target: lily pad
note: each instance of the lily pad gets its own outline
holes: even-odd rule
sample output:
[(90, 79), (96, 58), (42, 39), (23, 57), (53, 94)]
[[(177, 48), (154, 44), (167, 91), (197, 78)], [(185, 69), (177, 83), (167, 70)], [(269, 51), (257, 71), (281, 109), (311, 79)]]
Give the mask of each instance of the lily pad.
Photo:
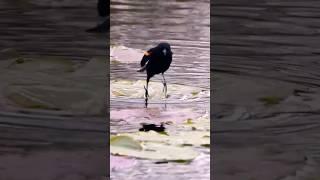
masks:
[[(193, 120), (192, 124), (190, 119), (185, 120), (190, 123), (171, 124), (175, 127), (170, 129), (164, 134), (159, 133), (151, 130), (146, 132), (138, 131), (140, 132), (122, 133), (118, 134), (112, 137), (110, 145), (111, 154), (141, 158), (151, 159), (163, 162), (163, 161), (178, 162), (183, 163), (188, 162), (192, 160), (199, 155), (194, 149), (194, 147), (210, 148), (210, 125), (208, 116), (206, 115), (199, 118)], [(128, 142), (122, 143), (113, 144), (113, 142), (116, 137), (122, 141), (128, 141), (138, 146), (141, 145), (142, 147), (142, 151), (140, 148), (132, 148), (131, 146), (127, 146)], [(191, 131), (190, 128), (194, 126), (200, 130)]]
[(110, 145), (114, 146), (115, 147), (121, 147), (135, 150), (140, 151), (143, 149), (139, 142), (128, 136), (114, 136), (110, 138)]
[[(89, 90), (59, 87), (38, 85), (29, 86), (17, 85), (13, 85), (5, 88), (5, 97), (13, 104), (18, 107), (23, 108), (43, 109), (50, 110), (57, 110), (78, 111), (82, 111), (82, 113), (98, 113), (100, 105), (98, 101), (94, 101), (94, 97)], [(90, 106), (86, 106), (89, 102)]]
[(263, 102), (265, 106), (270, 106), (279, 104), (283, 99), (283, 98), (275, 96), (266, 96), (268, 97), (263, 97), (259, 99), (262, 103)]
[(194, 146), (200, 146), (210, 144), (210, 132), (206, 131), (180, 131), (175, 134), (171, 134), (167, 132), (167, 135), (160, 134), (154, 131), (150, 131), (146, 132), (126, 133), (119, 135), (131, 137), (135, 140), (142, 142), (148, 142), (165, 144), (169, 145), (182, 146), (186, 144)]
[(63, 58), (56, 56), (24, 56), (12, 49), (5, 49), (0, 51), (0, 80), (2, 83), (0, 87), (0, 92), (2, 100), (0, 104), (2, 109), (21, 109), (34, 111), (51, 110), (61, 110), (55, 113), (70, 112), (80, 114), (105, 115), (106, 108), (105, 95), (107, 73), (105, 69), (107, 60), (105, 57), (94, 57), (88, 61), (74, 60)]
[(118, 63), (139, 63), (142, 58), (144, 54), (144, 53), (142, 50), (130, 48), (123, 46), (111, 46), (110, 49), (110, 59), (112, 59), (111, 63), (117, 62)]
[(15, 58), (12, 64), (10, 64), (8, 68), (12, 70), (16, 70), (30, 72), (30, 71), (34, 72), (36, 71), (40, 72), (53, 73), (57, 73), (72, 72), (74, 71), (76, 67), (76, 63), (70, 60), (66, 59), (50, 57), (34, 58), (28, 58), (18, 57), (16, 58)]
[(143, 150), (138, 150), (133, 148), (129, 148), (121, 146), (116, 146), (111, 143), (110, 148), (110, 150), (111, 154), (118, 155), (127, 156), (146, 159), (150, 159), (160, 161), (191, 161), (198, 156), (198, 152), (197, 152), (190, 148), (186, 147), (182, 147), (170, 146), (157, 143), (143, 143)]

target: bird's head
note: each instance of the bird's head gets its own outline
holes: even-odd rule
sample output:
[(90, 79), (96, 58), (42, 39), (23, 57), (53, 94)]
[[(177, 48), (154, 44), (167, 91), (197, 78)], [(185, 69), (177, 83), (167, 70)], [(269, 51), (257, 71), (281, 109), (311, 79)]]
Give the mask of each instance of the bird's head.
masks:
[(158, 47), (158, 48), (164, 56), (171, 55), (172, 55), (171, 48), (170, 44), (165, 42), (161, 42), (163, 43), (159, 43), (157, 47)]

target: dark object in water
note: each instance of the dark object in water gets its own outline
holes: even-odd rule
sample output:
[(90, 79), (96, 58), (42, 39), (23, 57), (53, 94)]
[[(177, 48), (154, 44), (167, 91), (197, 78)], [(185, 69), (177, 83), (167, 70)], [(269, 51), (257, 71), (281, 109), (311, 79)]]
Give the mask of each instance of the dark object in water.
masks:
[(97, 25), (96, 27), (88, 29), (88, 30), (85, 31), (87, 32), (97, 32), (101, 33), (110, 31), (109, 30), (109, 24), (110, 26), (109, 19), (109, 18), (107, 19), (102, 23)]
[(161, 125), (159, 126), (155, 124), (150, 124), (143, 123), (141, 124), (142, 126), (143, 127), (138, 130), (140, 131), (142, 131), (146, 132), (152, 130), (158, 132), (164, 132), (165, 130), (164, 124), (163, 123), (159, 124)]
[(109, 15), (108, 17), (109, 11), (109, 6), (107, 0), (98, 0), (97, 7), (98, 13), (100, 17), (104, 17), (104, 21), (101, 23), (100, 23), (95, 27), (91, 28), (85, 31), (88, 32), (96, 32), (101, 33), (110, 31), (109, 30), (110, 23), (109, 22)]
[(164, 76), (164, 72), (168, 70), (172, 61), (172, 54), (173, 54), (171, 50), (170, 44), (169, 44), (165, 42), (158, 44), (156, 47), (152, 48), (145, 52), (140, 64), (142, 68), (137, 71), (140, 72), (144, 72), (146, 69), (147, 76), (145, 90), (145, 104), (147, 108), (148, 94), (148, 85), (150, 78), (157, 74), (162, 74), (163, 80), (163, 86), (164, 84), (163, 92), (165, 93), (165, 97), (167, 97), (167, 90), (166, 81)]
[(98, 0), (97, 7), (99, 16), (104, 17), (106, 17), (108, 13), (109, 8), (108, 5), (107, 0)]

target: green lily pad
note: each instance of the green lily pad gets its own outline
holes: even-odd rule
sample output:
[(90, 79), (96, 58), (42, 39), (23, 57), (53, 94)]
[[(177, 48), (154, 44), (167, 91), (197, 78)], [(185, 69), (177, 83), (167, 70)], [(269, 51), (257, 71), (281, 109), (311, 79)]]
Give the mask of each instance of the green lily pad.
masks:
[[(191, 161), (198, 156), (198, 152), (197, 152), (192, 149), (188, 147), (182, 147), (170, 146), (157, 143), (143, 143), (143, 149), (139, 150), (122, 146), (116, 146), (111, 143), (110, 148), (110, 150), (111, 154), (116, 155), (128, 156), (132, 157), (162, 161)], [(128, 139), (126, 139), (122, 138), (123, 141), (128, 141)]]
[(111, 63), (117, 62), (118, 63), (139, 63), (142, 58), (144, 54), (144, 53), (142, 50), (130, 48), (123, 46), (111, 46), (110, 49), (110, 59), (112, 59)]
[(21, 108), (33, 111), (50, 110), (60, 110), (54, 114), (66, 111), (79, 114), (105, 115), (105, 98), (106, 78), (107, 72), (105, 71), (107, 59), (102, 57), (94, 57), (88, 61), (80, 61), (63, 58), (55, 56), (36, 56), (28, 57), (22, 56), (13, 49), (0, 50), (0, 56), (2, 60), (0, 62), (0, 81), (3, 82), (1, 88), (1, 94), (4, 99), (0, 104), (3, 109)]
[(120, 147), (136, 150), (141, 151), (143, 148), (138, 141), (137, 141), (130, 137), (126, 136), (114, 136), (110, 138), (110, 145), (114, 146), (115, 147)]
[(200, 146), (206, 144), (210, 144), (210, 136), (210, 132), (206, 131), (179, 131), (178, 133), (174, 134), (167, 133), (168, 135), (159, 134), (159, 133), (153, 131), (149, 131), (147, 132), (126, 133), (119, 135), (127, 136), (132, 138), (135, 140), (142, 142), (160, 143), (163, 144), (179, 146), (186, 144), (192, 145), (195, 146)]
[[(71, 111), (94, 112), (96, 111), (97, 102), (93, 100), (93, 96), (89, 90), (68, 88), (49, 86), (36, 85), (30, 86), (17, 85), (13, 85), (5, 88), (5, 97), (13, 104), (18, 107), (23, 108), (41, 109), (50, 110), (67, 110)], [(91, 103), (92, 109), (87, 108), (87, 103)]]
[[(140, 158), (151, 159), (163, 162), (178, 162), (182, 163), (189, 162), (199, 155), (197, 151), (194, 150), (194, 147), (210, 148), (210, 127), (209, 118), (206, 116), (202, 116), (191, 123), (181, 124), (177, 124), (171, 125), (176, 127), (175, 130), (166, 131), (166, 134), (162, 134), (154, 131), (142, 132), (121, 133), (115, 136), (111, 136), (110, 150), (111, 148), (111, 154), (116, 155), (128, 156), (133, 157)], [(139, 148), (133, 148), (127, 145), (128, 143), (138, 147), (142, 146), (142, 150)], [(190, 127), (194, 126), (195, 126), (200, 130), (190, 131)], [(124, 143), (120, 143), (114, 144), (114, 139), (121, 141), (125, 141)]]
[(265, 106), (270, 106), (279, 104), (283, 99), (283, 98), (275, 96), (266, 96), (268, 97), (263, 97), (258, 100), (262, 102), (263, 102)]

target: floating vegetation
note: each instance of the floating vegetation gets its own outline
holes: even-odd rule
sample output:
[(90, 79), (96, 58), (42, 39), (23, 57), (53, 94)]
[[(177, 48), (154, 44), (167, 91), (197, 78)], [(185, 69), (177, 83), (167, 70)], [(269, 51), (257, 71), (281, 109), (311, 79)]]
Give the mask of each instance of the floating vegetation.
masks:
[[(126, 98), (139, 98), (144, 99), (144, 94), (145, 94), (144, 90), (145, 82), (144, 80), (133, 81), (125, 80), (111, 80), (110, 83), (111, 94), (110, 95), (111, 98), (119, 98), (120, 95)], [(189, 101), (191, 102), (210, 97), (210, 91), (208, 90), (190, 86), (175, 84), (168, 84), (168, 92), (169, 96), (167, 96), (167, 100), (173, 99), (179, 101), (185, 101), (183, 102)], [(161, 82), (157, 82), (151, 81), (148, 88), (149, 94), (149, 100), (164, 100), (164, 95), (162, 91), (163, 85)], [(199, 93), (193, 93), (197, 91)]]
[(190, 148), (173, 146), (169, 146), (164, 144), (156, 143), (145, 143), (140, 142), (129, 136), (121, 135), (111, 137), (110, 142), (110, 152), (114, 155), (128, 156), (132, 157), (148, 159), (167, 161), (179, 161), (181, 160), (186, 161), (190, 161), (195, 158), (198, 154), (197, 152)]
[(88, 61), (74, 61), (64, 58), (51, 56), (31, 57), (24, 57), (20, 55), (15, 50), (9, 49), (0, 51), (1, 62), (0, 60), (0, 80), (3, 82), (0, 94), (2, 95), (5, 108), (9, 108), (47, 110), (55, 110), (70, 111), (82, 114), (89, 114), (102, 115), (105, 105), (105, 90), (106, 84), (105, 80), (106, 74), (105, 68), (106, 62), (106, 58), (93, 58)]
[(121, 62), (120, 61), (113, 58), (110, 60), (111, 65), (112, 64), (120, 64)]
[(191, 95), (195, 96), (199, 94), (199, 92), (194, 91), (190, 93), (193, 94)]
[(14, 61), (18, 64), (21, 64), (25, 62), (26, 61), (22, 58), (18, 58)]
[(195, 124), (193, 123), (191, 118), (188, 118), (185, 123), (186, 124)]
[(116, 96), (125, 96), (125, 94), (120, 91), (112, 91), (112, 94)]
[(110, 139), (110, 144), (112, 144), (114, 146), (118, 147), (122, 147), (130, 149), (132, 149), (136, 150), (141, 151), (143, 148), (137, 140), (136, 142), (133, 138), (126, 136), (112, 136)]
[(283, 98), (275, 96), (265, 96), (267, 97), (263, 97), (258, 100), (262, 102), (263, 102), (265, 106), (270, 106), (279, 104), (283, 99)]
[(36, 72), (36, 71), (40, 72), (51, 73), (71, 72), (75, 71), (76, 64), (71, 61), (71, 60), (59, 58), (49, 57), (36, 58), (32, 58), (16, 57), (12, 63), (8, 66), (9, 69), (14, 70), (27, 71), (25, 72), (31, 71)]
[(8, 99), (17, 105), (21, 107), (29, 108), (34, 109), (39, 109), (52, 110), (56, 110), (59, 108), (57, 108), (52, 105), (42, 101), (31, 95), (31, 96), (24, 93), (20, 93), (14, 92), (7, 96)]
[[(193, 147), (201, 147), (210, 148), (210, 142), (209, 119), (205, 116), (197, 119), (192, 122), (192, 126), (200, 127), (194, 131), (190, 131), (190, 124), (178, 124), (174, 126), (176, 130), (166, 131), (165, 134), (154, 131), (153, 130), (128, 133), (120, 133), (113, 137), (109, 140), (112, 142), (115, 137), (126, 142), (121, 143), (121, 148), (118, 144), (110, 143), (111, 154), (116, 155), (130, 156), (132, 157), (150, 159), (173, 162), (178, 162), (182, 163), (191, 161), (200, 154), (194, 150)], [(127, 145), (132, 143), (136, 147), (138, 142), (142, 147), (142, 151), (137, 151), (137, 148), (131, 148)], [(146, 124), (149, 126), (157, 126), (153, 124)], [(187, 119), (187, 121), (191, 122), (191, 119)], [(209, 126), (207, 127), (201, 127), (202, 126)], [(123, 146), (124, 143), (127, 146)]]
[(117, 46), (113, 45), (115, 46), (110, 46), (110, 59), (111, 59), (110, 63), (115, 63), (113, 62), (120, 63), (139, 63), (144, 53), (142, 50), (129, 48), (124, 46)]

